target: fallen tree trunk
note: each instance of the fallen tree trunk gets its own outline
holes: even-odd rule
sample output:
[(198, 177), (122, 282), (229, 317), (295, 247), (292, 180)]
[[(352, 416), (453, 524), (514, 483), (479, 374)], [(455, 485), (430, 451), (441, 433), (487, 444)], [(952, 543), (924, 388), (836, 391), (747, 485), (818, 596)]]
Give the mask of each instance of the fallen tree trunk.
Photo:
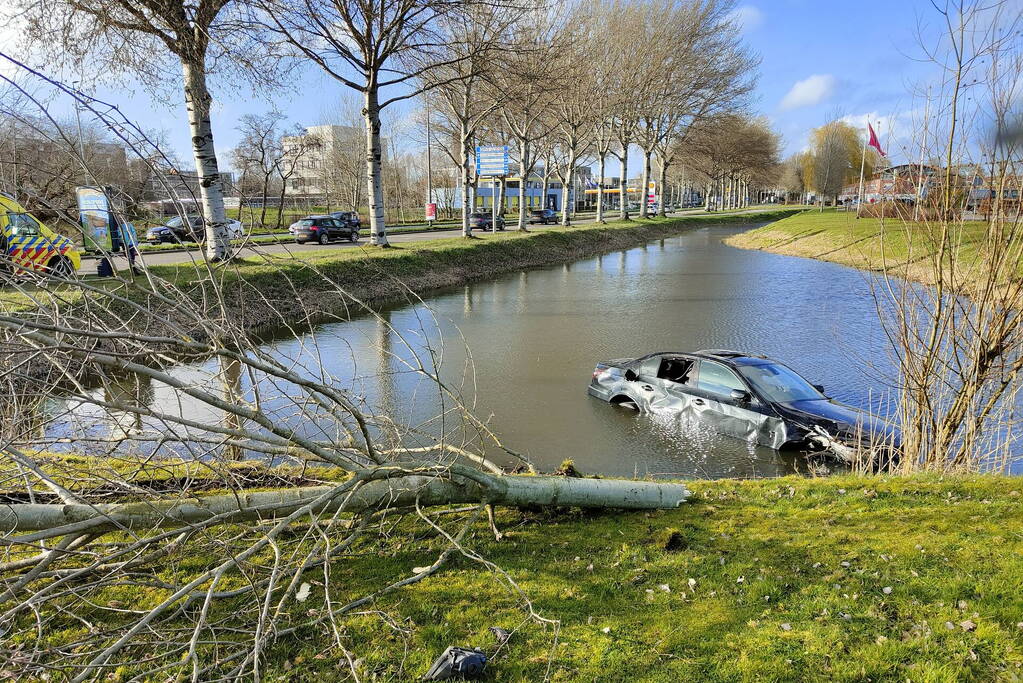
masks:
[(0, 507), (0, 527), (6, 535), (13, 532), (47, 531), (46, 537), (82, 532), (97, 533), (124, 529), (137, 530), (182, 527), (214, 521), (223, 524), (284, 517), (312, 503), (309, 513), (332, 513), (342, 508), (349, 513), (393, 507), (449, 505), (485, 501), (493, 505), (637, 509), (668, 509), (678, 507), (691, 494), (683, 484), (640, 481), (542, 476), (490, 475), (476, 472), (471, 475), (442, 478), (437, 476), (407, 475), (369, 481), (353, 489), (349, 485), (305, 487), (253, 492), (236, 492), (193, 498), (158, 499), (116, 504), (12, 504)]

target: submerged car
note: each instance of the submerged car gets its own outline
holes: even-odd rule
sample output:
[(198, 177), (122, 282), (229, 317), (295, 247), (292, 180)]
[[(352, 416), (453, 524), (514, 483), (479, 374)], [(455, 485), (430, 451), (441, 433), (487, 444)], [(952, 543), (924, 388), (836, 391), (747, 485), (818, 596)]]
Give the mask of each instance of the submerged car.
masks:
[(825, 395), (823, 386), (812, 384), (782, 363), (762, 356), (727, 350), (704, 350), (695, 352), (658, 352), (638, 358), (606, 361), (596, 364), (588, 390), (590, 395), (613, 404), (648, 412), (671, 412), (693, 417), (717, 432), (775, 449), (796, 448), (814, 451), (828, 451), (849, 462), (870, 451), (878, 458), (894, 458), (901, 442), (898, 431), (883, 420), (867, 412), (841, 403)]

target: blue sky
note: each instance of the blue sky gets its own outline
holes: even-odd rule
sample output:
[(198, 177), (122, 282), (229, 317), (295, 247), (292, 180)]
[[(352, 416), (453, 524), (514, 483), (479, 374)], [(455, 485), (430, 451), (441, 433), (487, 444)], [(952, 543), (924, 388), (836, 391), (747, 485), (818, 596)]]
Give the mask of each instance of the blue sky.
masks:
[[(922, 54), (917, 38), (918, 28), (933, 35), (939, 21), (928, 0), (859, 0), (854, 3), (819, 0), (754, 0), (738, 5), (737, 18), (742, 22), (744, 39), (762, 59), (753, 109), (766, 116), (782, 138), (785, 155), (804, 148), (809, 130), (839, 115), (861, 125), (868, 119), (873, 120), (884, 145), (895, 163), (914, 156), (903, 142), (919, 122), (922, 102), (911, 95), (916, 85), (936, 76), (935, 66), (914, 61)], [(213, 89), (218, 102), (214, 120), (217, 148), (225, 153), (237, 142), (237, 121), (243, 114), (265, 112), (276, 106), (295, 124), (312, 125), (320, 122), (343, 99), (353, 100), (353, 93), (312, 67), (301, 70), (294, 87), (272, 99), (214, 82)], [(180, 101), (171, 104), (155, 103), (141, 91), (100, 92), (102, 96), (122, 103), (125, 113), (149, 128), (161, 129), (186, 166), (191, 162), (184, 109)], [(392, 112), (400, 121), (407, 108)]]

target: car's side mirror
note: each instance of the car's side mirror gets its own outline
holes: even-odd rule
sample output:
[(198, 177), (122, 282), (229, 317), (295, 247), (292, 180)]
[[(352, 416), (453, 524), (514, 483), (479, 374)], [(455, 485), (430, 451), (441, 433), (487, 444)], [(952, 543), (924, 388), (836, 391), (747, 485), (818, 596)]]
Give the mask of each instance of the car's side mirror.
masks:
[(822, 394), (824, 394), (825, 390), (824, 386), (821, 384), (814, 384), (813, 387), (815, 389)]
[(739, 389), (733, 389), (730, 394), (731, 399), (739, 403), (743, 404), (748, 403), (752, 400), (752, 396), (750, 392)]
[(627, 381), (638, 381), (638, 374), (632, 369), (626, 369), (624, 376)]

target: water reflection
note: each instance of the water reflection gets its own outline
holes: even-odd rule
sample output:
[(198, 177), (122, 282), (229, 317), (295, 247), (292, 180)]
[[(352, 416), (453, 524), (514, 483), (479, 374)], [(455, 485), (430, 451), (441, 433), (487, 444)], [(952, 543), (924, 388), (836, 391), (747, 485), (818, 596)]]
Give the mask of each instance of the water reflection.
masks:
[[(435, 416), (451, 406), (422, 373), (440, 365), (443, 377), (510, 448), (524, 453), (546, 470), (571, 457), (581, 471), (612, 475), (727, 477), (775, 476), (807, 468), (803, 459), (709, 433), (665, 415), (639, 415), (588, 398), (585, 388), (596, 360), (637, 356), (652, 351), (735, 348), (778, 357), (812, 381), (823, 383), (834, 398), (866, 408), (884, 397), (893, 366), (876, 315), (867, 275), (833, 264), (731, 248), (720, 241), (743, 227), (715, 226), (626, 251), (550, 268), (516, 273), (435, 296), (425, 305), (400, 306), (348, 322), (322, 325), (300, 337), (266, 341), (265, 349), (298, 372), (354, 386), (369, 409), (390, 415), (410, 428), (439, 429)], [(233, 400), (255, 401), (303, 434), (323, 439), (337, 436), (294, 414), (294, 405), (284, 398), (296, 392), (284, 381), (245, 377), (238, 370), (212, 362), (175, 369), (177, 377), (213, 386)], [(232, 424), (205, 406), (180, 404), (158, 384), (134, 394), (154, 410), (188, 414), (195, 419)], [(115, 423), (89, 428), (115, 430)], [(141, 427), (116, 422), (116, 429)], [(50, 429), (70, 429), (67, 421)]]

